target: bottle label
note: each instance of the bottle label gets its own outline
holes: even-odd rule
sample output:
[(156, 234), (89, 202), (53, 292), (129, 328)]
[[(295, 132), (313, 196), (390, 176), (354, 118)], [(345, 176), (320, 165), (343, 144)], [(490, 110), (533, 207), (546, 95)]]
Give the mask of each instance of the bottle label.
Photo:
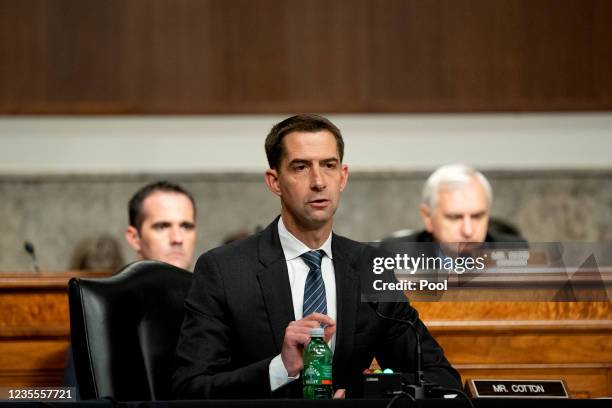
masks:
[(332, 385), (332, 366), (324, 364), (320, 365), (316, 364), (312, 364), (306, 368), (304, 372), (304, 376), (303, 380), (305, 385)]

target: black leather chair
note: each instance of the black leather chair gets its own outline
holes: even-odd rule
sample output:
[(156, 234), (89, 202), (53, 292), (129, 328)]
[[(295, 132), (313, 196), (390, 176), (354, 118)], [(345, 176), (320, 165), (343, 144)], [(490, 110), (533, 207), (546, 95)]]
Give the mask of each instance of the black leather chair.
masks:
[(138, 261), (127, 266), (114, 276), (102, 279), (74, 278), (69, 281), (69, 295), (72, 344), (76, 373), (81, 399), (110, 397), (122, 401), (139, 401), (171, 399), (171, 380), (175, 349), (183, 317), (184, 300), (191, 285), (192, 273), (173, 266), (155, 261)]

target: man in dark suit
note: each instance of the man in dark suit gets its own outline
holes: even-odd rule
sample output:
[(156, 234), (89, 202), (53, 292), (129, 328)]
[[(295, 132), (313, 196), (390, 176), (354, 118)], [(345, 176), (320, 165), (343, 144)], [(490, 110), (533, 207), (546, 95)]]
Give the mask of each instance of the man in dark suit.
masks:
[[(325, 338), (334, 352), (333, 375), (337, 396), (342, 396), (344, 388), (354, 388), (363, 370), (369, 367), (375, 355), (381, 366), (405, 372), (414, 372), (414, 335), (405, 324), (390, 323), (377, 317), (372, 307), (360, 300), (362, 267), (372, 255), (372, 248), (332, 233), (333, 217), (348, 179), (348, 167), (342, 163), (344, 145), (340, 130), (327, 119), (314, 115), (299, 115), (284, 120), (273, 127), (264, 144), (270, 168), (264, 177), (268, 188), (281, 199), (281, 215), (262, 232), (243, 240), (211, 250), (200, 257), (195, 267), (194, 282), (186, 301), (185, 318), (177, 347), (177, 366), (172, 385), (179, 398), (246, 398), (301, 397), (300, 371), (303, 367), (302, 351), (310, 339), (310, 329), (325, 325)], [(442, 385), (460, 388), (460, 379), (409, 303), (403, 298), (404, 302), (382, 303), (379, 307), (383, 314), (413, 321), (422, 337), (425, 379)]]

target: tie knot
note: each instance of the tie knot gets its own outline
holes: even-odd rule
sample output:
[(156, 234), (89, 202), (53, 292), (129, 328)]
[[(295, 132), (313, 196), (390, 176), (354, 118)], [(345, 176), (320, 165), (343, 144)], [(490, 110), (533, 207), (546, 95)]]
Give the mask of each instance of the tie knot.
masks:
[(321, 266), (322, 259), (324, 254), (324, 250), (317, 250), (315, 251), (311, 251), (304, 253), (300, 256), (304, 261), (310, 270), (320, 270)]

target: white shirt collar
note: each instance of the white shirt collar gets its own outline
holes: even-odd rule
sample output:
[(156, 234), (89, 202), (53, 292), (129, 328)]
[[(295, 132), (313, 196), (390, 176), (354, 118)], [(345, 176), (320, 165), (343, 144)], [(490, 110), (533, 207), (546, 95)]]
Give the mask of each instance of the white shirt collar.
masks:
[[(281, 246), (287, 261), (297, 258), (304, 253), (312, 250), (287, 230), (283, 222), (282, 217), (279, 217), (278, 226), (278, 230)], [(330, 259), (333, 259), (331, 243), (332, 239), (332, 235), (331, 232), (329, 236), (319, 249), (323, 250)]]

